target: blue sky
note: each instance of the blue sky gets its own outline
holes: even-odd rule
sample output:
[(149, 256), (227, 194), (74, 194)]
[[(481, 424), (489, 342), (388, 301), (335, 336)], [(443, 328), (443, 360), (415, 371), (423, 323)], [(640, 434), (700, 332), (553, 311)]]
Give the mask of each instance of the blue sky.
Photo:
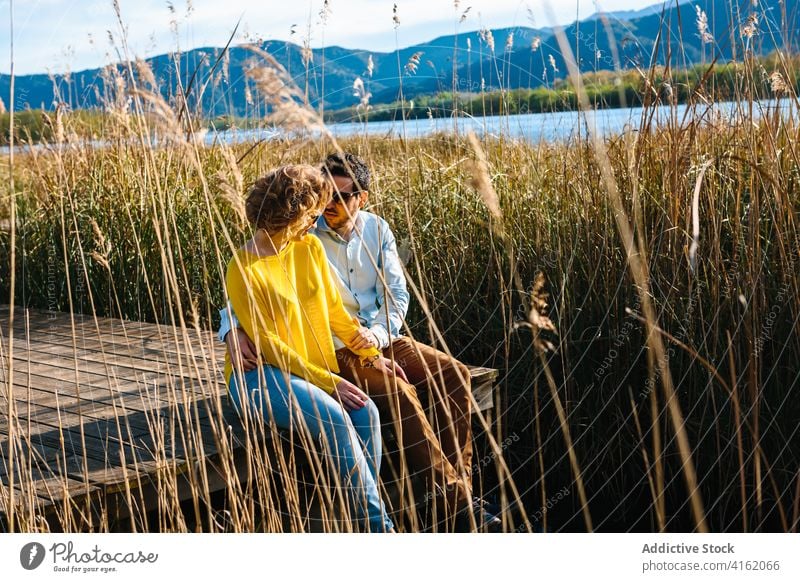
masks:
[[(456, 10), (454, 0), (329, 0), (330, 11), (323, 26), (320, 15), (324, 0), (118, 0), (131, 56), (149, 57), (179, 48), (183, 50), (204, 46), (224, 46), (240, 16), (242, 21), (235, 43), (256, 39), (301, 41), (310, 33), (312, 46), (333, 45), (377, 51), (391, 51), (398, 44), (402, 47), (454, 32), (460, 15), (469, 7), (466, 20), (458, 26), (460, 31), (511, 26), (548, 26), (553, 24), (542, 0), (461, 0)], [(77, 71), (116, 61), (121, 35), (112, 0), (14, 0), (14, 65), (16, 74)], [(566, 23), (596, 12), (599, 5), (605, 11), (638, 9), (659, 2), (655, 0), (606, 0), (598, 3), (585, 0), (553, 0), (550, 5), (557, 23)], [(0, 72), (8, 73), (10, 69), (10, 0), (0, 0)], [(395, 30), (392, 15), (395, 2), (401, 24)], [(109, 39), (109, 30), (115, 39), (113, 46)], [(295, 35), (289, 33), (295, 24)]]

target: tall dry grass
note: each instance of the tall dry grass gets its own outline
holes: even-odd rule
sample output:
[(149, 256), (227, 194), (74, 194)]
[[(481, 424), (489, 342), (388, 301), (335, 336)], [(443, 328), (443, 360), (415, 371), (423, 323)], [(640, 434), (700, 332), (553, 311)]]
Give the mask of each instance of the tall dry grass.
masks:
[[(224, 270), (232, 251), (250, 235), (242, 215), (241, 196), (249, 183), (275, 165), (291, 162), (315, 163), (337, 147), (365, 156), (376, 176), (369, 206), (393, 225), (416, 297), (408, 317), (408, 331), (468, 361), (502, 370), (495, 415), (480, 443), (477, 460), (489, 459), (478, 481), (485, 495), (506, 501), (519, 497), (529, 522), (553, 530), (796, 531), (799, 501), (800, 333), (798, 106), (789, 84), (774, 89), (789, 98), (788, 110), (755, 99), (750, 70), (736, 91), (737, 114), (727, 119), (712, 112), (713, 90), (699, 83), (686, 116), (658, 109), (660, 89), (643, 97), (647, 105), (638, 128), (603, 138), (582, 133), (565, 142), (531, 144), (502, 137), (472, 142), (462, 136), (438, 135), (414, 140), (353, 137), (337, 142), (324, 132), (319, 139), (278, 139), (252, 144), (202, 146), (192, 139), (192, 122), (149, 87), (118, 87), (107, 101), (115, 121), (104, 128), (105, 148), (70, 140), (69, 130), (58, 142), (17, 156), (13, 163), (14, 211), (14, 236), (0, 234), (3, 264), (14, 264), (16, 304), (164, 323), (186, 337), (216, 327)], [(210, 492), (207, 473), (196, 476), (190, 512), (178, 505), (174, 491), (179, 476), (167, 470), (156, 517), (137, 515), (133, 529), (300, 530), (308, 528), (306, 500), (295, 475), (294, 448), (284, 455), (258, 437), (263, 425), (244, 423), (253, 452), (240, 480), (231, 454), (220, 465), (228, 486), (222, 500)], [(318, 128), (318, 114), (302, 106), (303, 93), (286, 93), (273, 62), (271, 68), (254, 67), (254, 77), (285, 124)], [(349, 527), (334, 519), (344, 510), (326, 479), (324, 464), (311, 455), (313, 489), (322, 500), (322, 521), (329, 530)], [(65, 527), (110, 528), (109, 514), (87, 524), (64, 512)], [(42, 527), (34, 511), (19, 521), (27, 529)], [(555, 333), (536, 323), (541, 310), (555, 325)], [(63, 281), (53, 301), (48, 298), (47, 281)], [(8, 297), (12, 272), (2, 271), (0, 285)], [(540, 272), (544, 273), (550, 305), (543, 305)], [(202, 371), (209, 391), (219, 370)], [(154, 126), (159, 134), (159, 147), (151, 147)], [(129, 506), (137, 507), (136, 492), (129, 492)], [(655, 67), (641, 74), (654, 80)], [(745, 57), (740, 66), (757, 66)]]

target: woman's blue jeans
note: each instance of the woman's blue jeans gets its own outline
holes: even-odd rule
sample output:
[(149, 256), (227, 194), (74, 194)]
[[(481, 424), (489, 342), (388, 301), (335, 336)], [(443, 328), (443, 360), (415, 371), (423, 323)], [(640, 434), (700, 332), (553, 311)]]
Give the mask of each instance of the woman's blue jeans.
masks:
[[(322, 435), (331, 454), (341, 482), (346, 488), (349, 505), (361, 523), (368, 522), (369, 530), (375, 532), (389, 531), (393, 526), (380, 496), (377, 483), (382, 447), (379, 414), (376, 406), (370, 399), (362, 409), (347, 412), (341, 404), (325, 391), (301, 378), (266, 364), (243, 374), (249, 410), (257, 418), (272, 419), (279, 428), (292, 429), (302, 422), (314, 439)], [(235, 407), (242, 413), (241, 399), (242, 394), (238, 388), (240, 375), (234, 371), (231, 376), (229, 389)]]

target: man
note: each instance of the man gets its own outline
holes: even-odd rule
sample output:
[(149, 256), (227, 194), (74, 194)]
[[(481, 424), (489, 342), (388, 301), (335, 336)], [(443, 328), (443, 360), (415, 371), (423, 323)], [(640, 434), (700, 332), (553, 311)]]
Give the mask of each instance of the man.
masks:
[[(333, 197), (311, 233), (321, 239), (346, 309), (361, 325), (359, 342), (355, 349), (374, 346), (397, 364), (397, 373), (391, 376), (360, 362), (359, 358), (334, 337), (340, 376), (365, 390), (377, 405), (383, 419), (391, 419), (401, 448), (412, 471), (429, 476), (432, 489), (447, 515), (457, 514), (457, 528), (466, 529), (465, 515), (473, 514), (480, 529), (497, 530), (501, 526), (500, 519), (485, 510), (481, 501), (471, 497), (470, 469), (472, 452), (470, 375), (466, 366), (436, 349), (401, 335), (401, 328), (409, 305), (409, 295), (394, 236), (387, 222), (378, 216), (362, 210), (368, 201), (371, 175), (364, 161), (351, 153), (329, 155), (322, 167), (335, 185)], [(251, 339), (236, 325), (235, 337), (231, 334), (227, 308), (223, 309), (219, 337), (226, 342), (233, 361), (237, 361), (246, 372), (259, 364)], [(429, 422), (417, 394), (418, 389), (426, 393), (434, 414), (436, 429)]]

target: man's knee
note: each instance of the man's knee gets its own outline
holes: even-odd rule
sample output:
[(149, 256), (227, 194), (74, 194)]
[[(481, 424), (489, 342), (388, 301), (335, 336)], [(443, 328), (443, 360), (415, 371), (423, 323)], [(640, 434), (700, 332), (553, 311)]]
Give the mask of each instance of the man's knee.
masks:
[(417, 396), (416, 390), (414, 386), (394, 375), (385, 373), (372, 369), (370, 374), (362, 374), (362, 378), (365, 383), (367, 392), (371, 395), (396, 397), (398, 396), (405, 399), (415, 399)]
[(457, 360), (452, 359), (452, 373), (455, 378), (468, 390), (470, 385), (470, 371), (468, 367), (464, 364)]
[(399, 378), (389, 378), (388, 383), (387, 395), (392, 403), (401, 410), (407, 411), (413, 408), (421, 407), (419, 397), (415, 386)]
[(447, 367), (443, 366), (443, 374), (445, 382), (445, 386), (448, 397), (460, 404), (469, 402), (471, 389), (470, 369), (464, 364), (454, 359), (450, 359)]

